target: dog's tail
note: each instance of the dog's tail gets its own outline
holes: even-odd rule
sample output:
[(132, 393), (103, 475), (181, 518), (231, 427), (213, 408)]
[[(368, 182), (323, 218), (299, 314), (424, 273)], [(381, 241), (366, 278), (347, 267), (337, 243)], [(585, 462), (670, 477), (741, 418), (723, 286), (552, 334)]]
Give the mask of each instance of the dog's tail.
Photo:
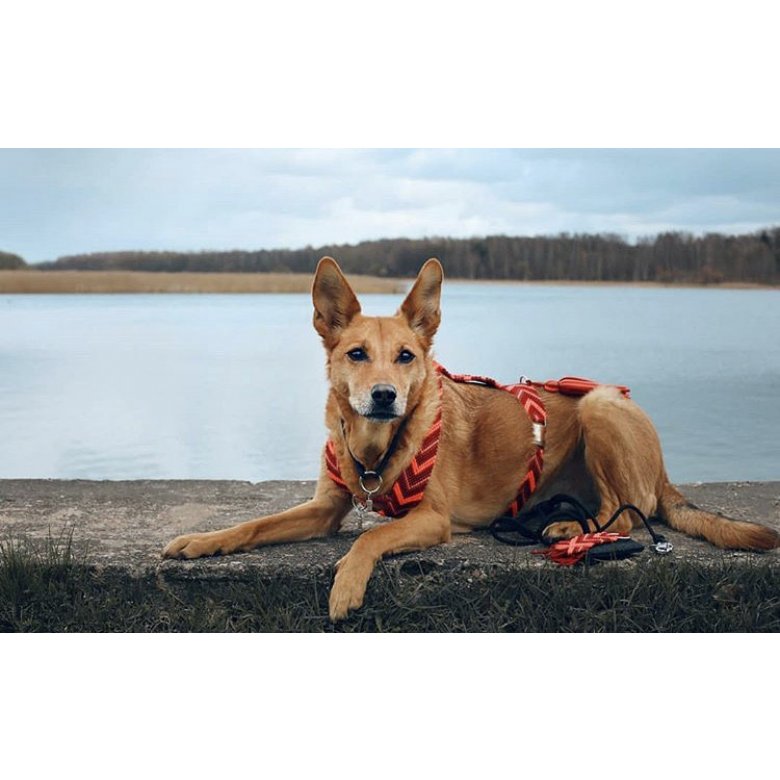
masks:
[(737, 520), (703, 510), (689, 501), (672, 485), (667, 481), (660, 495), (659, 504), (662, 519), (671, 527), (691, 536), (705, 539), (719, 548), (759, 551), (773, 549), (780, 546), (780, 535), (775, 530), (756, 523)]

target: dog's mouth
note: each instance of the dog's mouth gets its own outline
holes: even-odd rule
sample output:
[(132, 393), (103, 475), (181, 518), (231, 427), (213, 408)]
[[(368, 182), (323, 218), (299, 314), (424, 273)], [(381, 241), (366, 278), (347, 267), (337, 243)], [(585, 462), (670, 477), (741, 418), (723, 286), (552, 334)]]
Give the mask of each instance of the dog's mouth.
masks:
[(350, 398), (350, 405), (355, 412), (366, 419), (379, 423), (385, 423), (395, 421), (402, 417), (405, 412), (406, 404), (404, 399), (394, 399), (394, 403), (378, 403), (364, 396), (351, 397)]
[(373, 411), (363, 415), (368, 419), (379, 422), (388, 422), (399, 418), (399, 415), (389, 411)]

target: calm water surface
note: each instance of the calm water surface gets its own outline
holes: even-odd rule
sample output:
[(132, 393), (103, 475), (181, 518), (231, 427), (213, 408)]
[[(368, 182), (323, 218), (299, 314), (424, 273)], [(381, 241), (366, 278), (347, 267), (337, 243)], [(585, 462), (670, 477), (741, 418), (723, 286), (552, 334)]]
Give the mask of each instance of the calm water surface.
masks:
[[(155, 478), (294, 479), (315, 478), (324, 437), (324, 353), (312, 327), (309, 295), (61, 295), (0, 295), (0, 477), (115, 479)], [(772, 290), (656, 289), (451, 284), (445, 288), (442, 324), (436, 345), (437, 358), (452, 371), (486, 374), (508, 383), (523, 374), (539, 380), (571, 374), (628, 385), (658, 427), (673, 481), (756, 480), (780, 479), (780, 292)], [(400, 297), (377, 295), (363, 298), (366, 314), (392, 313)]]

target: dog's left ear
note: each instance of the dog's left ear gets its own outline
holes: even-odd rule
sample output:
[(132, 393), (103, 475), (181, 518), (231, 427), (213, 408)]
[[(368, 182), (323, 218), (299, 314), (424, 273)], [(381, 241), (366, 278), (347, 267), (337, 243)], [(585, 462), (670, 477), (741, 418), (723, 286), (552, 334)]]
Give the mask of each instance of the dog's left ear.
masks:
[(438, 259), (431, 258), (424, 264), (419, 273), (414, 285), (399, 309), (399, 313), (403, 314), (411, 327), (418, 335), (426, 350), (429, 348), (440, 323), (441, 314), (440, 309), (440, 297), (443, 278), (443, 269)]

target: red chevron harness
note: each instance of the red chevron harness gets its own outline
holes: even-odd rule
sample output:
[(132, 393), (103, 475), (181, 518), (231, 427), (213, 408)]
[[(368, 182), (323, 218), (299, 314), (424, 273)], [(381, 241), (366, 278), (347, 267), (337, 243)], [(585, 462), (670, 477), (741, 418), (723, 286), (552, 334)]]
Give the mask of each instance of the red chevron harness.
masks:
[[(437, 363), (436, 368), (439, 374), (439, 395), (441, 400), (441, 375), (455, 382), (479, 384), (507, 391), (516, 397), (523, 407), (532, 422), (536, 447), (520, 484), (517, 495), (507, 509), (507, 514), (515, 516), (536, 488), (543, 468), (544, 446), (544, 428), (546, 424), (546, 412), (536, 387), (540, 386), (551, 392), (562, 391), (558, 383), (547, 383), (543, 385), (526, 381), (513, 385), (502, 385), (491, 378), (472, 375), (453, 375)], [(373, 499), (373, 508), (381, 514), (390, 517), (400, 517), (407, 513), (422, 501), (427, 484), (436, 462), (442, 422), (442, 405), (440, 400), (436, 418), (427, 432), (420, 448), (410, 463), (389, 490)], [(343, 489), (350, 491), (342, 476), (334, 442), (328, 439), (325, 451), (326, 466), (329, 477)], [(595, 387), (597, 383), (590, 383), (588, 389)]]

